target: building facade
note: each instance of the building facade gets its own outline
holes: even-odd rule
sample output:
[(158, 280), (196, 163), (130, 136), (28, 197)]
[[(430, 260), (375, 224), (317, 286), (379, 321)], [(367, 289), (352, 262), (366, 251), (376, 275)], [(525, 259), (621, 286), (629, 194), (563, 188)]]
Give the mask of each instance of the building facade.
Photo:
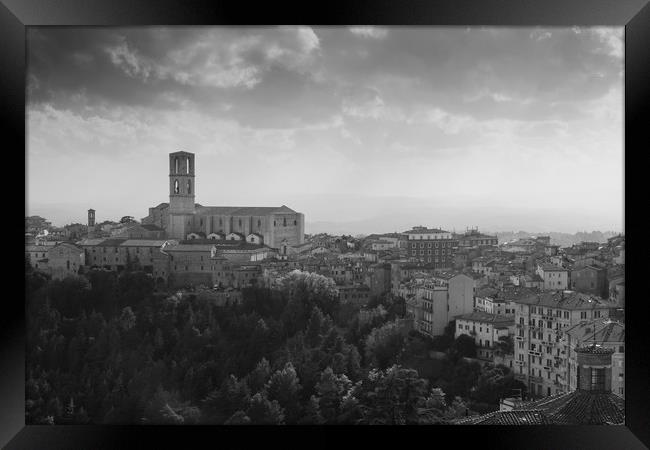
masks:
[(458, 240), (454, 239), (451, 232), (438, 229), (430, 229), (419, 226), (405, 232), (407, 240), (407, 257), (412, 261), (418, 261), (422, 263), (432, 264), (435, 269), (442, 269), (451, 268), (454, 266), (455, 254), (458, 244)]
[(515, 339), (514, 343), (515, 359), (515, 378), (527, 384), (529, 393), (534, 396), (546, 396), (568, 391), (569, 387), (567, 372), (568, 362), (568, 355), (561, 342), (566, 330), (581, 322), (608, 317), (612, 304), (598, 297), (573, 291), (560, 291), (525, 294), (512, 299), (515, 304)]
[(413, 297), (407, 295), (407, 310), (414, 319), (414, 329), (423, 334), (430, 336), (442, 335), (446, 326), (459, 315), (473, 313), (475, 284), (474, 279), (464, 274), (454, 274), (447, 276), (431, 277), (415, 288), (415, 293)]
[(606, 270), (602, 268), (588, 265), (571, 271), (571, 288), (579, 292), (589, 293), (600, 296), (604, 298), (608, 297), (608, 289), (606, 277)]
[(543, 290), (567, 290), (569, 287), (569, 279), (568, 275), (569, 273), (567, 269), (551, 264), (539, 264), (537, 267), (536, 273), (540, 276), (543, 281)]
[(456, 317), (455, 338), (457, 338), (461, 335), (466, 335), (473, 338), (477, 347), (477, 358), (493, 361), (497, 344), (501, 339), (514, 334), (514, 316), (508, 316), (493, 314), (482, 312), (473, 312), (468, 314), (464, 314)]
[(458, 247), (463, 248), (485, 246), (498, 246), (498, 240), (497, 236), (488, 235), (481, 233), (476, 229), (471, 229), (462, 234), (457, 234), (453, 237), (458, 240)]
[(53, 279), (62, 279), (66, 277), (78, 274), (81, 267), (85, 265), (85, 251), (80, 247), (70, 243), (61, 243), (49, 249), (48, 256), (48, 267)]

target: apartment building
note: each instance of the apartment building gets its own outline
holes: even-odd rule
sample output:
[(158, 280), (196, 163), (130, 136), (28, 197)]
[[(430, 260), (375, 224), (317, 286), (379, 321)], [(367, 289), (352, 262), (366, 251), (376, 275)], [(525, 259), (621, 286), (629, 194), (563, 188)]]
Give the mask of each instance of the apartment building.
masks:
[(432, 336), (442, 335), (446, 326), (459, 315), (473, 313), (474, 304), (475, 280), (466, 274), (441, 274), (429, 279), (417, 287), (415, 297), (407, 300), (407, 309), (414, 317), (414, 329), (425, 335)]
[(570, 291), (549, 291), (534, 293), (524, 291), (521, 295), (511, 298), (515, 305), (515, 339), (514, 343), (515, 359), (515, 377), (526, 384), (532, 396), (546, 396), (568, 391), (569, 383), (567, 372), (569, 355), (561, 342), (566, 330), (579, 323), (608, 317), (613, 304), (596, 296)]

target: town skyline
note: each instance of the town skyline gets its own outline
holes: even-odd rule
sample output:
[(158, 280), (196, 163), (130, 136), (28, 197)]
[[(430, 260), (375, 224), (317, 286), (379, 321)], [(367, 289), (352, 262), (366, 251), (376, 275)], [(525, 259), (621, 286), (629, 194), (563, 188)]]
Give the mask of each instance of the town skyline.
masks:
[[(151, 28), (143, 29), (33, 29), (29, 31), (27, 187), (26, 214), (44, 216), (58, 225), (84, 221), (87, 208), (96, 209), (98, 221), (131, 215), (140, 221), (150, 206), (167, 201), (166, 153), (183, 150), (197, 154), (196, 202), (204, 204), (289, 206), (305, 214), (305, 232), (348, 230), (351, 234), (398, 231), (416, 224), (462, 230), (471, 225), (490, 231), (623, 231), (622, 28), (307, 27), (253, 28)], [(75, 176), (59, 176), (72, 169)]]

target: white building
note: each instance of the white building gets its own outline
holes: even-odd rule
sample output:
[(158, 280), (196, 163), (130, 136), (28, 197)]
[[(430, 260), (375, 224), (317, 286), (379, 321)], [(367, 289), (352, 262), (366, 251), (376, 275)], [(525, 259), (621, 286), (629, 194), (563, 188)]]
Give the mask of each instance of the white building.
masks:
[(487, 313), (485, 312), (473, 312), (468, 314), (464, 314), (456, 317), (455, 339), (462, 335), (467, 335), (474, 338), (477, 348), (477, 358), (493, 361), (496, 345), (502, 337), (506, 337), (514, 334), (514, 317)]
[(435, 277), (431, 277), (421, 285), (417, 287), (415, 297), (411, 302), (411, 308), (415, 321), (415, 329), (424, 334), (430, 336), (442, 335), (446, 326), (457, 316), (473, 312), (474, 300), (475, 280), (464, 274), (446, 274)]
[(537, 266), (536, 273), (543, 279), (543, 290), (565, 290), (569, 288), (568, 279), (568, 275), (569, 273), (567, 269), (551, 264), (541, 264)]

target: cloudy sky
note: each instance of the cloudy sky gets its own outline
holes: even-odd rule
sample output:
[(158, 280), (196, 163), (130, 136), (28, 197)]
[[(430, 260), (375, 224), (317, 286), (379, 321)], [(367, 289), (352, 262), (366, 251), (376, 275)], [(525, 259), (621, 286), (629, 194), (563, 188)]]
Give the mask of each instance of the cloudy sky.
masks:
[(149, 207), (168, 200), (168, 152), (183, 150), (196, 153), (196, 201), (204, 205), (277, 206), (284, 204), (305, 214), (306, 231), (379, 232), (402, 230), (419, 224), (459, 230), (471, 225), (490, 230), (566, 231), (623, 229), (623, 28), (312, 27), (248, 28), (204, 27), (137, 28), (30, 28), (28, 33), (27, 152), (27, 213), (45, 216), (57, 225), (85, 220), (87, 208), (96, 208), (98, 221), (126, 216), (144, 217)]

